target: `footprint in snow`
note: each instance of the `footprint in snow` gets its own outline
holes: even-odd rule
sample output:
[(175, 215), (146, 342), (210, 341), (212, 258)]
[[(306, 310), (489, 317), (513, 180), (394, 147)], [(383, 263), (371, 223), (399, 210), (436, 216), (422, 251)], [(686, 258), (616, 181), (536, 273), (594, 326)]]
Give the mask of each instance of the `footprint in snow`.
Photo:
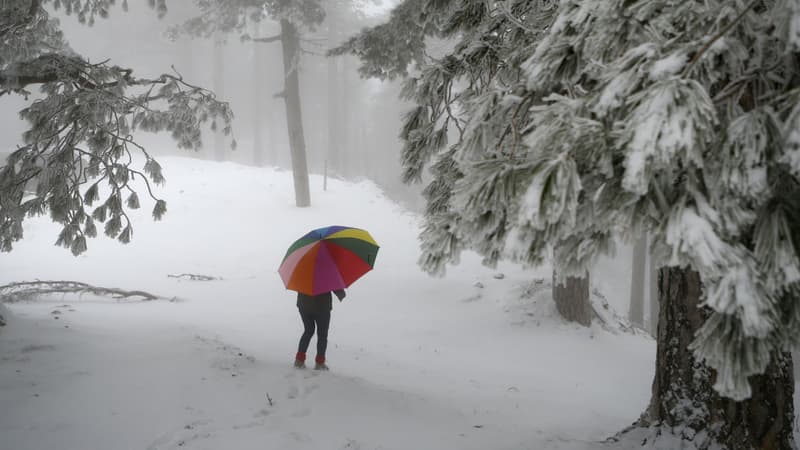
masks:
[(229, 373), (231, 377), (238, 377), (245, 374), (245, 369), (253, 367), (256, 361), (254, 357), (245, 353), (241, 348), (227, 343), (217, 338), (208, 338), (197, 334), (193, 339), (207, 347), (213, 347), (217, 352), (217, 356), (212, 359), (211, 363), (211, 367), (218, 370)]
[(361, 450), (361, 445), (358, 441), (351, 439), (348, 438), (344, 445), (338, 449), (340, 450)]
[(313, 380), (318, 374), (306, 374), (307, 370), (295, 370), (291, 373), (290, 373), (285, 377), (288, 381), (287, 398), (292, 399), (305, 399), (313, 392), (319, 388), (319, 384)]
[(207, 439), (214, 435), (212, 432), (201, 430), (212, 421), (208, 420), (200, 420), (189, 423), (180, 429), (167, 432), (163, 434), (148, 446), (146, 450), (172, 450), (184, 448), (190, 443), (195, 441)]

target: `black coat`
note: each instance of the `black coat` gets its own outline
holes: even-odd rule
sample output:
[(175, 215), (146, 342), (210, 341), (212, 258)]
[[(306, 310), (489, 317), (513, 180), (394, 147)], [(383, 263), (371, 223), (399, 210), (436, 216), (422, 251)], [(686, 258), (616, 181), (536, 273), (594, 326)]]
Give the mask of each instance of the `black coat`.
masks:
[[(308, 295), (298, 292), (297, 301), (297, 307), (302, 311), (308, 313), (322, 313), (332, 311), (332, 297), (331, 292), (322, 293), (315, 296)], [(337, 290), (333, 292), (337, 297), (341, 301), (346, 295), (344, 290)]]

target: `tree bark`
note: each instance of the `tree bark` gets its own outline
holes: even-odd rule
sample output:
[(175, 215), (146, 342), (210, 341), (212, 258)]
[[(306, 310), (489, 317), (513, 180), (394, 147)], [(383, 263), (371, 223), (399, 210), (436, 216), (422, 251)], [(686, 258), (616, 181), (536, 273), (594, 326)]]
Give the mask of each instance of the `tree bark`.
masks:
[(285, 79), (284, 98), (294, 180), (296, 206), (301, 207), (310, 206), (310, 197), (309, 180), (299, 92), (298, 66), (299, 52), (299, 37), (296, 27), (286, 19), (281, 19), (281, 38)]
[(587, 271), (584, 277), (567, 277), (563, 284), (558, 283), (556, 272), (554, 270), (553, 275), (553, 297), (558, 311), (562, 317), (568, 321), (576, 322), (584, 326), (590, 326), (593, 315), (592, 308), (589, 299), (589, 274)]
[(789, 352), (777, 353), (763, 375), (754, 376), (749, 379), (753, 391), (752, 398), (739, 402), (720, 397), (712, 388), (715, 375), (714, 371), (695, 359), (688, 347), (698, 329), (711, 313), (706, 307), (699, 307), (702, 289), (699, 274), (688, 268), (666, 267), (659, 270), (659, 289), (660, 317), (658, 329), (656, 367), (650, 404), (636, 425), (666, 427), (680, 437), (703, 449), (713, 446), (715, 442), (729, 449), (794, 449), (792, 430), (794, 381), (791, 356)]
[(632, 260), (632, 269), (630, 293), (629, 320), (635, 326), (643, 329), (644, 323), (644, 282), (646, 258), (646, 233), (634, 242)]

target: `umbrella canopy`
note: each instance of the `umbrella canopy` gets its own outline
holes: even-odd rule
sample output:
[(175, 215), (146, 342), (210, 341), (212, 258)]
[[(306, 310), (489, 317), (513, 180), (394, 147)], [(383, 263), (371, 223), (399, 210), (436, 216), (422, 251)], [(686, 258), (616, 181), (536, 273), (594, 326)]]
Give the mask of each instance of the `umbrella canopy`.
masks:
[(289, 248), (278, 270), (286, 288), (309, 295), (314, 295), (348, 287), (356, 280), (373, 268), (379, 247), (370, 234), (363, 229), (341, 226), (329, 226), (311, 231), (293, 243)]

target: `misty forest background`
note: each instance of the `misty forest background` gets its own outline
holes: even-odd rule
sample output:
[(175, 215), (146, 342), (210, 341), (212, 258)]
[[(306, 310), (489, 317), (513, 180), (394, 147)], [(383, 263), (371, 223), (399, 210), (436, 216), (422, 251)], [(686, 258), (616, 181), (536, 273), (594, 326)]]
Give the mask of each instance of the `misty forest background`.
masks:
[[(284, 71), (280, 43), (240, 39), (240, 35), (218, 33), (208, 38), (187, 35), (174, 29), (200, 13), (193, 2), (172, 2), (162, 19), (144, 2), (130, 2), (127, 12), (113, 11), (110, 20), (97, 19), (92, 26), (80, 25), (76, 16), (55, 11), (70, 46), (92, 63), (104, 62), (134, 69), (134, 76), (151, 77), (169, 71), (171, 66), (189, 83), (211, 89), (219, 100), (228, 102), (234, 113), (233, 136), (237, 144), (231, 149), (231, 139), (219, 129), (216, 134), (204, 126), (202, 150), (188, 151), (175, 148), (174, 141), (166, 134), (139, 133), (135, 138), (157, 158), (172, 149), (176, 155), (259, 166), (275, 166), (292, 170), (283, 97)], [(313, 32), (303, 31), (299, 70), (302, 114), (309, 172), (354, 180), (369, 178), (381, 186), (391, 198), (418, 212), (422, 205), (419, 186), (402, 184), (401, 177), (399, 127), (401, 116), (410, 107), (398, 99), (400, 81), (362, 80), (358, 74), (358, 58), (348, 55), (325, 57), (326, 52), (362, 28), (379, 22), (392, 2), (329, 2), (324, 22)], [(4, 160), (19, 143), (19, 136), (26, 128), (25, 120), (13, 120), (27, 102), (20, 96), (6, 96), (2, 106), (6, 119), (0, 123), (0, 158)], [(280, 31), (278, 22), (265, 20), (246, 33), (253, 37), (277, 35)]]

